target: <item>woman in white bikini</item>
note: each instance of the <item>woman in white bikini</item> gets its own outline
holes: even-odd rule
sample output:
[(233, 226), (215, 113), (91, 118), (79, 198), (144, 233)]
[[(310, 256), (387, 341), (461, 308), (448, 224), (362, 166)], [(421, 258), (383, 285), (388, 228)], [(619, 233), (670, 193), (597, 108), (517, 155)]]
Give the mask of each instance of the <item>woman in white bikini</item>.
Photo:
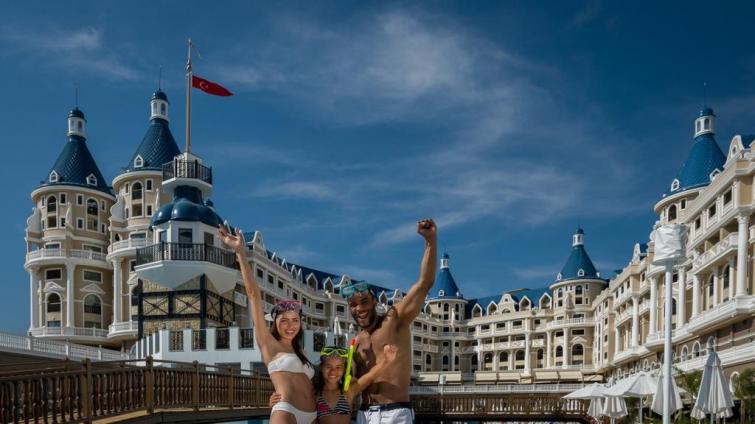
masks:
[(281, 394), (281, 401), (275, 404), (271, 410), (270, 424), (310, 424), (316, 420), (315, 399), (311, 380), (315, 371), (303, 351), (301, 321), (301, 303), (291, 300), (279, 302), (272, 310), (273, 324), (267, 330), (264, 316), (261, 293), (246, 258), (246, 244), (242, 232), (237, 227), (234, 235), (225, 227), (219, 226), (219, 234), (221, 241), (236, 252), (247, 294), (252, 304), (252, 317), (255, 329), (255, 337), (276, 392)]

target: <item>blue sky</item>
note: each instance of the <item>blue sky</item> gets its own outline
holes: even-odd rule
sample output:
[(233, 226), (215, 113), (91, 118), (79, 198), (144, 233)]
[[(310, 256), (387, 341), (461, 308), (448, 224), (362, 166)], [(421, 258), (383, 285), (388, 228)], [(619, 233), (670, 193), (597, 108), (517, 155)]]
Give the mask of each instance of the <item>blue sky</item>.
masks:
[(0, 276), (5, 294), (0, 300), (3, 329), (23, 333), (28, 325), (28, 275), (23, 271), (25, 221), (32, 208), (29, 194), (46, 175), (65, 142), (65, 116), (74, 103), (74, 85), (80, 86), (79, 105), (88, 117), (88, 143), (104, 175), (111, 180), (129, 160), (147, 128), (148, 101), (163, 66), (162, 86), (171, 100), (171, 127), (181, 146), (184, 138), (184, 67), (187, 37), (193, 37), (203, 57), (195, 61), (195, 74), (223, 84), (237, 95), (227, 99), (194, 92), (193, 150), (215, 168), (215, 205), (221, 214), (245, 230), (262, 230), (267, 245), (290, 261), (406, 289), (416, 279), (422, 244), (412, 227), (419, 217), (434, 216), (440, 227), (440, 246), (451, 254), (453, 272), (466, 298), (522, 287), (539, 288), (551, 283), (569, 254), (571, 235), (578, 224), (585, 228), (587, 249), (604, 276), (628, 262), (634, 242), (645, 241), (655, 219), (652, 208), (673, 178), (691, 146), (693, 120), (703, 101), (703, 81), (708, 82), (707, 101), (717, 112), (717, 140), (724, 150), (734, 134), (755, 132), (755, 58), (752, 54), (753, 5), (729, 2), (725, 7), (702, 2), (609, 4), (601, 2), (375, 2), (227, 3), (173, 2), (120, 3), (112, 2), (64, 2), (5, 5), (0, 31), (0, 123), (3, 129), (5, 206), (0, 211), (8, 230), (0, 249)]

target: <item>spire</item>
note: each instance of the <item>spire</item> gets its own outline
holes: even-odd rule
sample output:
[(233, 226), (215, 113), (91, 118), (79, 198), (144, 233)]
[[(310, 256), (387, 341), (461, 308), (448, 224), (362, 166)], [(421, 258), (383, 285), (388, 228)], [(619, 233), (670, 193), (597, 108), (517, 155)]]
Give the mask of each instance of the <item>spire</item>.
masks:
[(163, 91), (159, 89), (155, 92), (154, 92), (150, 101), (150, 108), (151, 112), (150, 116), (150, 120), (158, 119), (162, 119), (169, 122), (168, 113), (168, 108), (169, 104), (167, 96)]
[(572, 249), (570, 255), (561, 271), (557, 277), (557, 281), (573, 279), (599, 279), (600, 275), (597, 271), (585, 249), (584, 242), (584, 231), (579, 227), (573, 236), (572, 243)]
[(573, 236), (573, 240), (572, 245), (573, 247), (583, 245), (584, 243), (584, 232), (582, 228), (578, 228)]
[(709, 134), (714, 134), (714, 127), (715, 115), (712, 108), (708, 107), (707, 105), (703, 105), (703, 106), (699, 113), (699, 117), (695, 120), (694, 133), (694, 137), (696, 138), (701, 135), (711, 133)]
[(74, 136), (82, 139), (86, 139), (86, 120), (83, 112), (77, 106), (69, 112), (68, 115), (68, 127), (67, 136), (70, 137)]
[(180, 154), (180, 150), (173, 136), (169, 127), (168, 114), (168, 99), (166, 94), (162, 91), (158, 89), (152, 96), (150, 100), (150, 124), (140, 144), (129, 162), (124, 168), (125, 172), (137, 170), (161, 170), (163, 164), (173, 161), (174, 157)]
[(442, 298), (452, 298), (461, 299), (463, 296), (458, 287), (450, 270), (450, 258), (448, 254), (444, 253), (441, 258), (440, 265), (440, 271), (437, 276), (432, 289), (428, 295), (428, 299), (433, 299), (438, 300)]

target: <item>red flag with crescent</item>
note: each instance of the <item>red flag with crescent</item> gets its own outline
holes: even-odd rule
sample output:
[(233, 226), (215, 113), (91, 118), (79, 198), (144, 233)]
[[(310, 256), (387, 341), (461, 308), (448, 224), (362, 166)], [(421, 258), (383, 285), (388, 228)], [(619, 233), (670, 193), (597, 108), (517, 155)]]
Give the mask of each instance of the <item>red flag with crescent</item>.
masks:
[(192, 86), (201, 90), (209, 94), (220, 96), (232, 96), (233, 94), (229, 90), (222, 86), (218, 84), (208, 80), (192, 75)]

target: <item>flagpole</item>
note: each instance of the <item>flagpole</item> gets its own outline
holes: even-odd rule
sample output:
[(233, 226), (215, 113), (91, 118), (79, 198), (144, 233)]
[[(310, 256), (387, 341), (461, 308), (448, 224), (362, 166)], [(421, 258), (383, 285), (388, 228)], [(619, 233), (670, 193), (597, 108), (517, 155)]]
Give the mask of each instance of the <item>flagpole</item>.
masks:
[(193, 75), (192, 66), (192, 56), (191, 58), (192, 43), (190, 37), (188, 40), (188, 56), (186, 68), (187, 79), (186, 94), (186, 129), (185, 152), (190, 154), (191, 150), (191, 92)]

